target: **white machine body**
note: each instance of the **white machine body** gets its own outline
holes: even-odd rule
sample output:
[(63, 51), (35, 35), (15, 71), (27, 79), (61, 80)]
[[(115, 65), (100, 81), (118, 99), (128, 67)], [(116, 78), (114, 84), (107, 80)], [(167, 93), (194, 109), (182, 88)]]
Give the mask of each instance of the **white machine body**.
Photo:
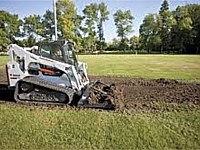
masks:
[[(87, 74), (86, 67), (86, 63), (76, 61), (74, 50), (69, 42), (63, 41), (61, 45), (55, 42), (43, 44), (43, 47), (39, 45), (39, 48), (35, 46), (31, 48), (23, 48), (15, 44), (11, 44), (9, 47), (9, 61), (6, 66), (7, 68), (8, 82), (10, 87), (14, 87), (19, 80), (24, 78), (28, 76), (38, 76), (46, 80), (50, 80), (50, 81), (63, 86), (69, 87), (77, 91), (81, 91), (84, 88), (89, 84), (89, 80)], [(49, 56), (53, 56), (52, 51), (56, 50), (52, 47), (58, 45), (56, 46), (60, 45), (60, 52), (59, 50), (60, 55), (57, 56), (60, 58), (54, 58)], [(62, 52), (64, 48), (65, 52)], [(52, 45), (49, 47), (47, 46)], [(66, 62), (69, 61), (69, 63)], [(67, 49), (68, 46), (68, 51)]]

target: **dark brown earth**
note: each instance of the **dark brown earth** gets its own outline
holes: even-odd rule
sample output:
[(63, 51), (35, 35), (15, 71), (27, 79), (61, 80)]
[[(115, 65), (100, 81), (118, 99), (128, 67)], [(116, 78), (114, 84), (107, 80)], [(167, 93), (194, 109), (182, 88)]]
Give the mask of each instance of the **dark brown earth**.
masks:
[[(118, 90), (118, 98), (121, 101), (117, 100), (118, 108), (118, 110), (138, 111), (156, 111), (165, 108), (166, 110), (170, 108), (167, 107), (172, 105), (179, 106), (190, 106), (194, 107), (196, 106), (200, 106), (200, 84), (195, 82), (189, 83), (179, 82), (175, 80), (159, 79), (143, 79), (129, 78), (109, 77), (91, 76), (90, 79), (93, 80), (100, 80), (105, 83), (112, 84), (113, 82), (116, 86)], [(6, 75), (5, 71), (0, 70), (0, 84), (5, 84), (6, 82)]]
[(122, 102), (124, 106), (121, 107), (125, 109), (132, 111), (138, 110), (151, 111), (156, 111), (162, 109), (164, 105), (166, 107), (163, 109), (169, 109), (168, 106), (178, 106), (179, 104), (182, 106), (190, 106), (194, 107), (195, 106), (200, 105), (200, 84), (198, 83), (189, 83), (179, 82), (175, 80), (159, 79), (141, 79), (129, 78), (109, 77), (92, 77), (90, 78), (95, 80), (98, 79), (106, 83), (113, 83), (115, 84), (117, 88), (122, 90), (123, 97)]

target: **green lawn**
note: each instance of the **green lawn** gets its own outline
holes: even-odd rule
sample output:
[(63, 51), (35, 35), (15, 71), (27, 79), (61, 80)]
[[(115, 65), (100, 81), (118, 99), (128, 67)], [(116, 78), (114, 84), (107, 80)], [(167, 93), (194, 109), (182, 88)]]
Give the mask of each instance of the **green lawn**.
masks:
[(100, 112), (87, 110), (74, 111), (76, 110), (60, 110), (56, 109), (52, 110), (38, 108), (34, 109), (30, 106), (29, 108), (17, 106), (17, 107), (0, 104), (0, 149), (22, 149), (20, 148), (29, 149), (61, 149), (59, 148), (66, 149), (200, 149), (200, 111), (166, 113), (154, 114), (141, 113), (131, 114), (124, 114), (108, 112)]
[(83, 61), (87, 62), (88, 64), (88, 70), (90, 75), (97, 75), (124, 76), (144, 78), (162, 78), (175, 79), (196, 80), (200, 80), (200, 55), (80, 55), (78, 58)]
[[(191, 80), (200, 80), (200, 55), (78, 55), (78, 59), (87, 63), (88, 65), (88, 71), (89, 75), (94, 75), (119, 76), (145, 78), (161, 78)], [(0, 56), (0, 69), (4, 67), (8, 60), (8, 56)]]
[[(30, 107), (15, 106), (7, 104), (0, 104), (0, 149), (61, 149), (59, 148), (66, 149), (200, 149), (200, 109), (198, 105), (193, 109), (178, 109), (170, 109), (170, 112), (150, 113), (145, 113), (137, 112), (129, 114), (125, 113), (105, 112), (101, 112), (90, 110), (71, 110), (67, 109), (59, 110), (58, 108), (52, 109), (45, 108), (45, 109)], [(190, 56), (182, 55), (178, 56), (158, 55), (94, 55), (81, 56), (78, 58), (88, 63), (89, 75), (104, 75), (125, 76), (149, 78), (161, 78), (159, 77), (191, 80), (200, 80), (200, 56)], [(9, 59), (6, 57), (0, 57), (0, 70), (7, 61)]]
[(5, 66), (8, 61), (8, 56), (0, 56), (0, 69), (5, 69)]

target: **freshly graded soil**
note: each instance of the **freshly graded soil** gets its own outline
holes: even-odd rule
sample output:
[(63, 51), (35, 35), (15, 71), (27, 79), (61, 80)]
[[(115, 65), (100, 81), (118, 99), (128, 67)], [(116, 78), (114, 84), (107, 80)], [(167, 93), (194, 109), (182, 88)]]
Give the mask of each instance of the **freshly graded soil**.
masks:
[(159, 79), (138, 79), (134, 78), (108, 77), (94, 77), (94, 76), (90, 78), (94, 80), (96, 80), (97, 79), (109, 84), (114, 83), (118, 89), (122, 91), (123, 98), (122, 96), (121, 102), (123, 102), (123, 104), (122, 108), (132, 111), (142, 110), (147, 111), (155, 111), (160, 110), (159, 106), (166, 106), (166, 109), (168, 109), (167, 106), (174, 105), (176, 106), (180, 104), (182, 106), (189, 106), (187, 105), (193, 106), (200, 105), (200, 84), (198, 83), (189, 83), (179, 82), (175, 80)]

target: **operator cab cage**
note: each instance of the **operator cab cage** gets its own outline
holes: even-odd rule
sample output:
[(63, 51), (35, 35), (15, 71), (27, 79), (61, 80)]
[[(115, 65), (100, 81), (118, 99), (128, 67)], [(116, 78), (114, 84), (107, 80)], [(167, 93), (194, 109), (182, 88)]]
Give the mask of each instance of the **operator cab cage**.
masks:
[(72, 42), (67, 42), (63, 40), (58, 40), (60, 41), (44, 41), (40, 43), (39, 44), (38, 51), (38, 55), (61, 62), (73, 65), (73, 66), (77, 66), (77, 59), (75, 54), (74, 45)]

